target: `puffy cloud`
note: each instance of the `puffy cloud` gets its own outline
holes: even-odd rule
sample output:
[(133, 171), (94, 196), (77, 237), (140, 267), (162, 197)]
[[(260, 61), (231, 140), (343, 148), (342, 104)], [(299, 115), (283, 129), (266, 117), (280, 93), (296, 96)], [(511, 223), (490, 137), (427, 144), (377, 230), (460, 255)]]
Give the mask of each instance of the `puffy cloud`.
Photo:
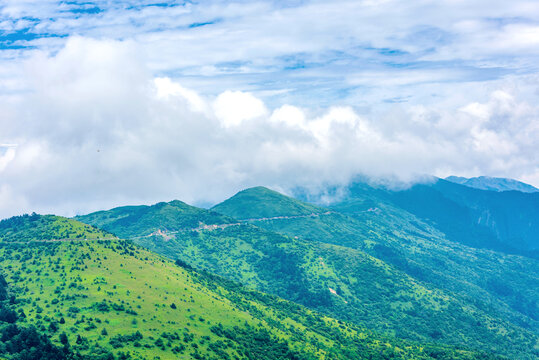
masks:
[(209, 110), (203, 98), (194, 91), (186, 88), (168, 78), (156, 78), (154, 81), (156, 88), (156, 96), (158, 99), (169, 100), (172, 98), (181, 99), (189, 104), (190, 109), (195, 112), (205, 112)]
[(213, 104), (213, 108), (216, 116), (221, 122), (224, 128), (233, 127), (241, 125), (245, 121), (252, 120), (267, 114), (267, 110), (263, 102), (254, 96), (252, 94), (238, 91), (226, 91), (218, 95)]
[(272, 122), (279, 124), (284, 124), (291, 127), (304, 128), (306, 125), (306, 120), (304, 112), (300, 108), (290, 105), (284, 105), (274, 110), (269, 119)]

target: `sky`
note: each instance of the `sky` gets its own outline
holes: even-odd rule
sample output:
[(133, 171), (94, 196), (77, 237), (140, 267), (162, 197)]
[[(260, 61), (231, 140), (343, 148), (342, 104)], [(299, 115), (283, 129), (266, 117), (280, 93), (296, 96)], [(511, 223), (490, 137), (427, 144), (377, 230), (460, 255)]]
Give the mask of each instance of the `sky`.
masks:
[(104, 1), (0, 0), (0, 218), (30, 212), (75, 215), (126, 204), (146, 204), (177, 199), (201, 206), (217, 203), (246, 187), (264, 185), (286, 192), (301, 185), (314, 190), (328, 185), (345, 184), (357, 175), (413, 183), (431, 175), (442, 177), (450, 175), (511, 177), (539, 187), (539, 1), (448, 0), (222, 1)]

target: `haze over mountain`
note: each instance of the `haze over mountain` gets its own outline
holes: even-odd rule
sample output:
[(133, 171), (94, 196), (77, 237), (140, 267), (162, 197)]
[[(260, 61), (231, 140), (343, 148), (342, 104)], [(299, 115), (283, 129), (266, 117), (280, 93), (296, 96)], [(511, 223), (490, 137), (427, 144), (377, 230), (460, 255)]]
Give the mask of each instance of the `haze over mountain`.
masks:
[(518, 191), (531, 193), (532, 192), (539, 192), (539, 189), (533, 186), (513, 179), (503, 178), (499, 178), (483, 176), (469, 178), (454, 176), (448, 176), (445, 180), (460, 184), (479, 189), (483, 190), (500, 191)]
[(485, 191), (462, 185), (441, 179), (435, 179), (408, 186), (389, 186), (385, 183), (358, 180), (341, 187), (329, 187), (315, 195), (309, 190), (300, 188), (294, 189), (298, 197), (322, 204), (331, 204), (330, 207), (342, 210), (343, 212), (352, 211), (358, 203), (382, 202), (410, 213), (442, 232), (451, 240), (475, 247), (491, 249), (537, 257), (536, 251), (539, 247), (538, 229), (539, 225), (539, 192), (529, 193), (517, 191)]

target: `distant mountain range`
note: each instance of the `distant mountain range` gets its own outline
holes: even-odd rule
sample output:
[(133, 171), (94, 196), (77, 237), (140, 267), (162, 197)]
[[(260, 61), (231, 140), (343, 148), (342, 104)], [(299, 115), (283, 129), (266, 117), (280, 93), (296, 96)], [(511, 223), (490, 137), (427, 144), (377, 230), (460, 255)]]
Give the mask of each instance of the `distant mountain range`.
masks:
[(454, 176), (448, 176), (445, 180), (481, 190), (498, 191), (518, 191), (530, 193), (539, 192), (539, 189), (533, 186), (513, 179), (482, 176), (478, 177), (469, 178)]
[[(397, 190), (388, 186), (368, 183), (364, 181), (354, 181), (342, 189), (330, 188), (320, 195), (313, 195), (303, 189), (297, 189), (295, 193), (297, 197), (312, 203), (327, 203), (321, 199), (336, 198), (329, 206), (345, 213), (355, 210), (358, 205), (367, 206), (380, 203), (415, 216), (440, 231), (450, 240), (474, 247), (496, 250), (508, 253), (539, 257), (539, 192), (528, 193), (519, 191), (485, 191), (441, 179), (435, 179), (426, 183), (418, 183), (410, 187)], [(337, 189), (340, 195), (335, 197)]]

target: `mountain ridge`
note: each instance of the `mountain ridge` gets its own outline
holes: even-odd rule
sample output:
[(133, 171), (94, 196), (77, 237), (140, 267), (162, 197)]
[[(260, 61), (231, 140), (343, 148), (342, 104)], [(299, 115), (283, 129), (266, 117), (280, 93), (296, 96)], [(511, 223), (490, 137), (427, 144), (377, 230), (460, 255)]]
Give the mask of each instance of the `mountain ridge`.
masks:
[[(244, 220), (276, 217), (281, 216), (306, 216), (327, 211), (327, 210), (311, 204), (303, 203), (290, 197), (284, 197), (278, 192), (262, 186), (258, 186), (245, 189), (237, 193), (228, 199), (212, 207), (211, 210), (215, 211), (240, 220)], [(261, 199), (266, 205), (262, 206), (257, 205), (261, 203)]]
[(537, 188), (532, 185), (514, 179), (483, 176), (469, 178), (456, 176), (447, 176), (445, 180), (481, 190), (494, 191), (500, 192), (503, 191), (517, 191), (529, 193), (539, 192)]

